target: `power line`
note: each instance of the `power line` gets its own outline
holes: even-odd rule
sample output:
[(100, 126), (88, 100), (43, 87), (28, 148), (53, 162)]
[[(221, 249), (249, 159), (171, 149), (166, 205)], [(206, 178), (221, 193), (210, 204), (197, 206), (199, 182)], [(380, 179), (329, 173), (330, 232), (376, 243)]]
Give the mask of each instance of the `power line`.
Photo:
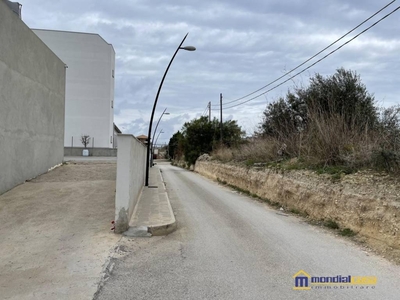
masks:
[[(361, 32), (343, 44), (326, 55), (309, 66), (303, 69), (294, 75), (290, 77), (284, 81), (266, 91), (255, 96), (245, 101), (235, 105), (230, 106), (224, 108), (227, 109), (232, 108), (246, 103), (255, 99), (273, 90), (294, 78), (323, 60), (354, 40), (367, 31), (395, 12), (400, 9), (400, 5), (398, 7), (388, 14), (383, 17)], [(218, 109), (213, 109), (216, 110)]]
[(207, 108), (206, 106), (206, 109), (203, 111), (202, 116), (204, 116), (207, 111), (208, 106)]
[[(305, 61), (273, 81), (262, 87), (244, 96), (231, 101), (226, 102), (224, 103), (225, 105), (239, 101), (258, 92), (267, 87), (278, 81), (307, 63), (320, 54), (335, 44), (354, 31), (371, 19), (379, 13), (395, 2), (397, 0), (393, 0), (385, 6), (365, 20), (345, 34), (336, 40), (320, 51)], [(218, 105), (212, 105), (215, 106), (220, 106)]]
[(201, 116), (204, 117), (202, 116), (207, 116), (208, 114), (209, 106), (207, 103), (207, 106), (203, 112)]

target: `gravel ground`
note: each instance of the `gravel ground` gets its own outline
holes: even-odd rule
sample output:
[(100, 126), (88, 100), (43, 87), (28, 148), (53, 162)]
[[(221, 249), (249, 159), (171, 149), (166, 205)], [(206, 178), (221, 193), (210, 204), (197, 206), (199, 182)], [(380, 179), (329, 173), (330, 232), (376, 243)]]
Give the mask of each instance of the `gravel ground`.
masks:
[(2, 223), (0, 230), (0, 299), (92, 299), (100, 280), (104, 265), (120, 237), (109, 230), (114, 216), (116, 165), (115, 161), (92, 161), (90, 162), (69, 162), (47, 173), (16, 187), (0, 196), (0, 219)]

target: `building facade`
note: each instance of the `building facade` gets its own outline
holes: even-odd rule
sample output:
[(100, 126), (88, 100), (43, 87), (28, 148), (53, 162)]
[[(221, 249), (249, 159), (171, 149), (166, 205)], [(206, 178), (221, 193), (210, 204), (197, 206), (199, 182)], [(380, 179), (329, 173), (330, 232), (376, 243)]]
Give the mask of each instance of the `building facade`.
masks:
[(114, 119), (114, 87), (115, 65), (115, 52), (112, 45), (106, 42), (100, 35), (96, 34), (50, 30), (32, 29), (35, 34), (65, 63), (67, 68), (66, 75), (65, 125), (64, 147), (82, 147), (81, 137), (85, 135), (91, 136), (88, 147), (101, 148), (115, 148), (113, 117)]

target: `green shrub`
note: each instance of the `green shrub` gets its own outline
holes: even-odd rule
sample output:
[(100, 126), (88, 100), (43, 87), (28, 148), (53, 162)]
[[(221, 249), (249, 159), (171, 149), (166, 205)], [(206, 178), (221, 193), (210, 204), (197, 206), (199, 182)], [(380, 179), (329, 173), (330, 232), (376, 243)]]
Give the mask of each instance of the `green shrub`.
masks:
[(372, 159), (372, 163), (375, 169), (382, 171), (385, 171), (391, 173), (400, 173), (400, 153), (392, 151), (384, 150), (378, 150), (373, 153)]

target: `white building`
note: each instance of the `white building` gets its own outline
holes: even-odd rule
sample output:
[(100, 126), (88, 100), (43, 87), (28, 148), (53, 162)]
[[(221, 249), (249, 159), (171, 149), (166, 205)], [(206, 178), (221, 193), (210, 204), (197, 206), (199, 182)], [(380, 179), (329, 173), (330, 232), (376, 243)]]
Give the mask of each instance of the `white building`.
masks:
[(114, 100), (114, 86), (115, 52), (112, 45), (106, 42), (102, 37), (97, 34), (34, 29), (33, 31), (67, 66), (66, 79), (65, 124), (64, 147), (83, 147), (81, 140), (81, 135), (90, 135), (90, 142), (88, 147), (103, 148), (114, 148), (114, 129), (113, 122), (114, 114), (113, 110)]

